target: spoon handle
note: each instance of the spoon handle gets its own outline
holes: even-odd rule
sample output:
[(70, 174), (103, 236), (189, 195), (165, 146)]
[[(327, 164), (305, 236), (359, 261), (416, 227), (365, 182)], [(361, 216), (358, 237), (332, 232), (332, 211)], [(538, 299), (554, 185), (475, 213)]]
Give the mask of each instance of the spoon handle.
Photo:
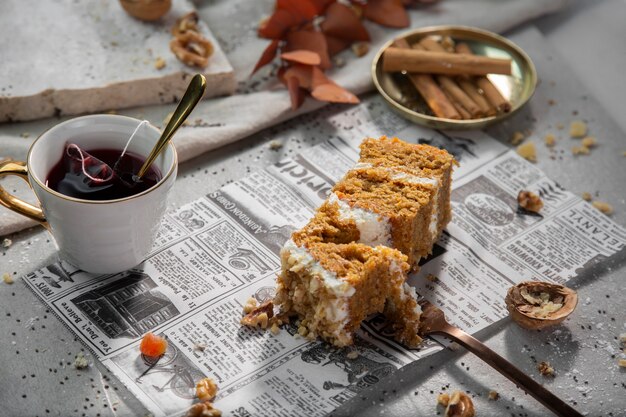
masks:
[(186, 91), (172, 115), (168, 123), (164, 129), (157, 143), (154, 147), (139, 171), (136, 176), (138, 179), (142, 177), (169, 141), (178, 128), (180, 127), (201, 99), (206, 88), (206, 80), (204, 76), (200, 74), (196, 74), (192, 79), (188, 86)]
[(582, 417), (582, 415), (562, 400), (553, 394), (541, 385), (519, 369), (475, 338), (463, 331), (451, 325), (447, 324), (429, 333), (434, 334), (438, 334), (446, 336), (452, 339), (473, 353), (481, 359), (535, 398), (558, 416), (563, 417)]

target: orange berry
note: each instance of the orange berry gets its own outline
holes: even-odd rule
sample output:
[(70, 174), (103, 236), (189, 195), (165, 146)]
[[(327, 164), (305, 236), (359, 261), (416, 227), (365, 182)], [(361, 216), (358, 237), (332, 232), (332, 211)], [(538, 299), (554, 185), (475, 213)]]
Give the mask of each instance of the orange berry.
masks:
[(168, 345), (167, 340), (163, 337), (154, 334), (150, 332), (145, 334), (141, 341), (140, 348), (141, 353), (147, 356), (152, 357), (158, 357), (164, 354), (166, 350)]

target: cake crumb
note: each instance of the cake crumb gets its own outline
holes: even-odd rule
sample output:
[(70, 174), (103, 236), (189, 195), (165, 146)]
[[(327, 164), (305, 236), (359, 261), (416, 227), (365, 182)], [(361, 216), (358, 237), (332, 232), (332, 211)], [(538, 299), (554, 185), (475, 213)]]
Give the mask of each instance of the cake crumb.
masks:
[(9, 273), (4, 273), (2, 277), (5, 284), (13, 284), (14, 282), (13, 278), (12, 277)]
[(154, 62), (154, 67), (158, 70), (159, 70), (163, 69), (166, 65), (166, 61), (161, 57), (157, 57), (155, 61)]
[(75, 369), (84, 369), (88, 367), (89, 363), (87, 359), (82, 352), (79, 352), (76, 356), (73, 365)]
[(277, 322), (273, 322), (271, 326), (270, 331), (273, 335), (277, 335), (280, 331), (280, 327), (279, 327)]
[(583, 200), (590, 202), (592, 200), (592, 196), (591, 194), (587, 192), (583, 192), (581, 196)]
[(587, 132), (587, 126), (585, 122), (581, 120), (574, 120), (570, 125), (570, 137), (575, 138), (581, 138), (585, 136)]
[(461, 347), (457, 342), (453, 342), (448, 345), (448, 348), (453, 351), (458, 351)]
[(28, 138), (30, 137), (30, 133), (28, 132), (23, 132), (19, 135), (23, 138)]
[(518, 146), (516, 150), (519, 155), (527, 160), (531, 162), (535, 162), (537, 161), (536, 156), (536, 151), (535, 147), (534, 142), (528, 142)]
[(556, 141), (556, 137), (552, 134), (547, 134), (544, 138), (545, 145), (549, 147), (553, 147), (555, 145)]
[(488, 399), (494, 401), (498, 400), (499, 398), (500, 397), (498, 392), (493, 390), (490, 390), (488, 394)]
[(545, 361), (543, 361), (538, 364), (538, 369), (542, 376), (549, 376), (553, 377), (555, 375), (555, 371), (553, 367), (551, 367), (550, 363)]
[(358, 57), (361, 57), (365, 55), (369, 52), (370, 46), (369, 48), (369, 43), (365, 42), (356, 42), (351, 45), (352, 52)]
[(623, 333), (619, 335), (619, 339), (621, 343), (626, 344), (626, 333)]
[(577, 146), (572, 148), (572, 154), (575, 155), (588, 155), (590, 152), (589, 148), (588, 148), (584, 146)]
[(344, 67), (346, 62), (344, 61), (346, 60), (341, 57), (337, 56), (333, 58), (333, 63), (335, 67), (339, 68)]
[(2, 242), (2, 247), (5, 248), (9, 248), (12, 244), (13, 243), (11, 239), (5, 238)]
[(552, 106), (556, 105), (557, 102), (555, 101), (557, 100), (551, 99), (548, 100), (548, 105)]
[(556, 126), (557, 129), (560, 130), (564, 129), (564, 124), (560, 123), (559, 122)]
[(441, 394), (439, 394), (437, 398), (437, 404), (446, 407), (449, 403), (450, 398), (449, 394), (445, 393)]
[(281, 141), (277, 140), (273, 140), (269, 143), (268, 147), (269, 145), (270, 150), (278, 150), (282, 148), (283, 147), (283, 143)]
[(426, 279), (431, 282), (438, 282), (439, 280), (440, 279), (436, 276), (432, 274), (427, 274)]
[(536, 194), (530, 191), (526, 190), (521, 190), (518, 195), (517, 199), (519, 206), (526, 210), (531, 212), (538, 213), (543, 207), (543, 202), (540, 197)]
[(581, 144), (583, 147), (590, 148), (596, 145), (597, 143), (596, 138), (591, 136), (587, 136), (582, 139)]
[(603, 202), (599, 201), (595, 201), (591, 203), (594, 207), (603, 213), (608, 215), (613, 213), (613, 208), (610, 204)]
[(525, 136), (522, 132), (518, 131), (515, 131), (512, 136), (510, 140), (510, 143), (515, 146), (516, 146), (522, 143), (525, 138)]
[(353, 360), (359, 357), (359, 353), (358, 350), (351, 350), (351, 351), (347, 353), (346, 357), (351, 360)]
[(193, 350), (201, 352), (203, 352), (206, 350), (207, 346), (207, 344), (205, 343), (194, 343)]
[(626, 368), (626, 359), (619, 359), (618, 361), (618, 365), (623, 368)]

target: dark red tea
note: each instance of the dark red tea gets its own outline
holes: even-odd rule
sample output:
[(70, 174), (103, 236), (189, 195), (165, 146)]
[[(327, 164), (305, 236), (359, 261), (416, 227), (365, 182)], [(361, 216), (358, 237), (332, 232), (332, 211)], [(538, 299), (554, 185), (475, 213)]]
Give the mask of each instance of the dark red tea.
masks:
[(153, 164), (139, 182), (134, 182), (130, 177), (138, 172), (146, 159), (127, 150), (113, 172), (113, 168), (121, 155), (122, 151), (113, 149), (99, 149), (84, 151), (77, 147), (71, 148), (69, 144), (62, 157), (47, 176), (47, 186), (52, 189), (70, 197), (89, 200), (109, 200), (123, 198), (140, 193), (154, 186), (162, 177), (161, 173)]

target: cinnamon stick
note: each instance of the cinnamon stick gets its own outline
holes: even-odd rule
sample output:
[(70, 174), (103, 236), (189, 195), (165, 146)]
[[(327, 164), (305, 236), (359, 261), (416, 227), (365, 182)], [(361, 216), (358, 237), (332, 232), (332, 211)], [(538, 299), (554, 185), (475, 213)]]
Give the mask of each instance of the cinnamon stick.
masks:
[[(468, 111), (474, 119), (483, 116), (483, 112), (476, 102), (462, 90), (456, 82), (450, 77), (443, 75), (436, 76), (438, 82), (450, 97)], [(419, 46), (427, 50), (434, 52), (446, 52), (443, 46), (438, 42), (431, 38), (425, 38), (420, 41), (418, 45), (414, 45), (414, 47)]]
[(457, 82), (461, 88), (480, 108), (484, 115), (491, 116), (497, 114), (497, 110), (489, 102), (479, 91), (478, 87), (471, 79), (465, 78), (459, 78)]
[(507, 59), (501, 59), (472, 55), (441, 52), (422, 51), (418, 50), (390, 47), (383, 53), (383, 71), (390, 72), (397, 72), (404, 71), (420, 73), (454, 75), (484, 75), (492, 73), (511, 75), (511, 61)]
[[(407, 74), (409, 78), (421, 96), (422, 96), (429, 107), (437, 117), (452, 119), (461, 119), (461, 115), (455, 108), (444, 93), (439, 87), (431, 75), (425, 74)], [(410, 49), (410, 46), (405, 39), (396, 39), (394, 45), (399, 48)]]
[[(505, 99), (494, 85), (484, 76), (480, 76), (475, 79), (478, 86), (482, 89), (485, 96), (490, 103), (498, 110), (506, 113), (511, 111), (511, 104)], [(466, 43), (458, 43), (455, 49), (460, 54), (473, 55), (471, 48)]]

